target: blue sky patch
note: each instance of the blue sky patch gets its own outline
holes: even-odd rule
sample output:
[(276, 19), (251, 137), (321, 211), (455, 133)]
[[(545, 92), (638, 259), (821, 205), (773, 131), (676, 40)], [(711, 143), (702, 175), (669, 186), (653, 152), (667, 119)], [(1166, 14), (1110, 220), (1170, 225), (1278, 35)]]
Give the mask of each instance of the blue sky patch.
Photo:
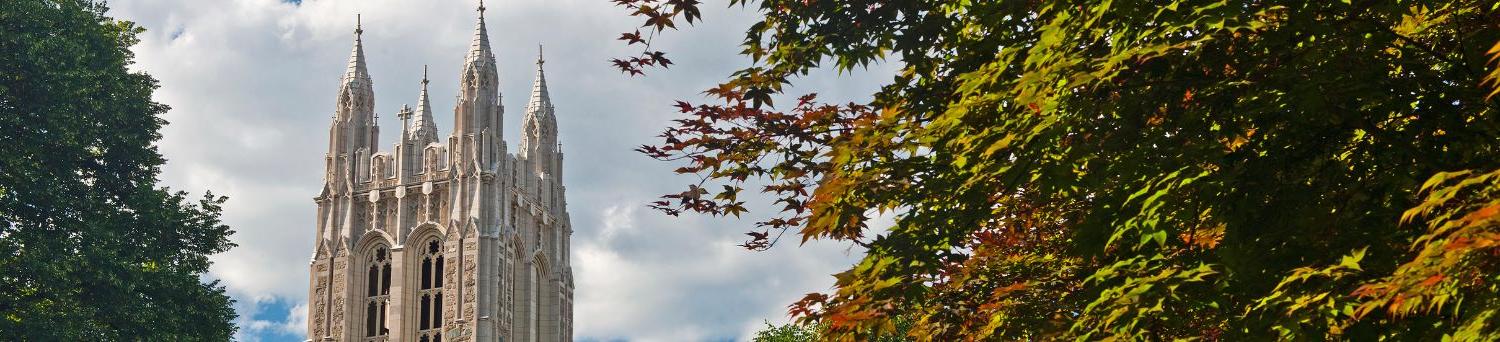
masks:
[(252, 299), (236, 298), (236, 312), (242, 316), (236, 320), (239, 327), (239, 340), (249, 342), (255, 341), (262, 342), (297, 342), (304, 341), (306, 337), (301, 333), (303, 322), (292, 320), (292, 310), (297, 304), (280, 297), (273, 297), (268, 299), (263, 298), (258, 301)]

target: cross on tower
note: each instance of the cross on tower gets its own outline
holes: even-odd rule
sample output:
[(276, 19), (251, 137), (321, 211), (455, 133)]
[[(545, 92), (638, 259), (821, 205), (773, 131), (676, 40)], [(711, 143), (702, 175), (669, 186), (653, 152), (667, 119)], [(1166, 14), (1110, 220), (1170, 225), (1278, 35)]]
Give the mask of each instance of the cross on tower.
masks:
[(361, 35), (363, 31), (362, 28), (362, 23), (361, 14), (356, 14), (356, 27), (355, 34), (357, 35)]

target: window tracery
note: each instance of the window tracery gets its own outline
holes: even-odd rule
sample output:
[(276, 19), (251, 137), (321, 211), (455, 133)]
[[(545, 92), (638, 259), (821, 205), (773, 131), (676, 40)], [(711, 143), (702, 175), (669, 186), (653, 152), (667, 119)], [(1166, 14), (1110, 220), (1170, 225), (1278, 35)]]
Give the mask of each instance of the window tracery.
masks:
[(443, 274), (444, 260), (441, 243), (435, 238), (428, 241), (422, 250), (420, 258), (420, 271), (418, 293), (418, 342), (442, 342), (441, 330), (443, 320), (442, 313), (443, 298), (442, 291), (444, 284)]
[(378, 247), (367, 257), (366, 302), (366, 341), (383, 341), (389, 330), (386, 326), (386, 316), (389, 303), (389, 296), (391, 277), (391, 265), (389, 253), (385, 247)]

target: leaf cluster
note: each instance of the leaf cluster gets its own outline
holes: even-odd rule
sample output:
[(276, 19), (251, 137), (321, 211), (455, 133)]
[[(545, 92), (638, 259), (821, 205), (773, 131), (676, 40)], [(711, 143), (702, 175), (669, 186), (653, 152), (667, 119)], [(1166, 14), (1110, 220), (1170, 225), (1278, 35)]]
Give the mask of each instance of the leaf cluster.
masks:
[[(747, 30), (741, 53), (755, 63), (708, 92), (708, 104), (678, 103), (684, 116), (662, 134), (663, 143), (637, 149), (653, 158), (681, 163), (678, 173), (699, 175), (700, 181), (651, 205), (664, 212), (739, 216), (747, 212), (739, 192), (755, 183), (784, 211), (762, 222), (745, 247), (769, 249), (787, 228), (808, 239), (849, 241), (865, 248), (865, 258), (837, 276), (835, 291), (807, 295), (788, 311), (820, 327), (821, 339), (853, 341), (889, 332), (896, 316), (917, 320), (907, 335), (917, 340), (1110, 339), (1144, 340), (1377, 339), (1496, 339), (1496, 270), (1494, 170), (1500, 169), (1500, 117), (1494, 100), (1500, 28), (1496, 3), (1481, 1), (1252, 1), (1172, 0), (1137, 2), (1004, 0), (890, 1), (765, 0), (728, 2), (756, 8), (762, 19)], [(885, 61), (903, 66), (869, 103), (832, 105), (805, 94), (786, 110), (773, 109), (785, 86), (826, 62), (841, 71)], [(897, 213), (894, 227), (868, 227), (870, 213)], [(656, 15), (688, 14), (691, 4)]]

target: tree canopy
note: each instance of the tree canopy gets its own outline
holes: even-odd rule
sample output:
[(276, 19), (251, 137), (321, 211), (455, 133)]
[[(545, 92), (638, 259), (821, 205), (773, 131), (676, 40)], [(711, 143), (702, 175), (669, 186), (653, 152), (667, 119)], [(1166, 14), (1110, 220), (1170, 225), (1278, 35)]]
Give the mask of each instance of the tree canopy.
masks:
[[(1493, 97), (1500, 89), (1500, 12), (1493, 1), (1023, 1), (729, 0), (728, 5), (752, 8), (760, 20), (747, 29), (741, 53), (754, 64), (705, 92), (709, 100), (676, 102), (683, 117), (640, 153), (682, 165), (676, 170), (702, 179), (650, 205), (668, 214), (749, 215), (746, 208), (769, 204), (781, 212), (762, 214), (745, 248), (771, 249), (787, 229), (801, 238), (848, 241), (866, 248), (863, 259), (835, 277), (835, 289), (791, 304), (789, 314), (820, 325), (824, 340), (862, 340), (894, 329), (893, 317), (914, 317), (908, 337), (923, 340), (1101, 339), (1214, 340), (1307, 339), (1500, 340), (1500, 105)], [(613, 62), (631, 76), (672, 62), (649, 45), (663, 33), (703, 20), (696, 0), (614, 0), (644, 25), (620, 39), (645, 51)], [(890, 62), (902, 67), (867, 103), (823, 103), (813, 94), (784, 94), (782, 89), (815, 68), (851, 69)], [(873, 213), (895, 213), (895, 226), (869, 227)], [(772, 203), (747, 204), (746, 187), (772, 198)]]
[[(821, 330), (827, 328), (822, 324), (815, 324), (807, 322), (776, 325), (766, 322), (765, 328), (757, 332), (750, 340), (754, 342), (804, 342), (819, 341), (824, 339)], [(893, 320), (893, 330), (867, 338), (866, 341), (873, 342), (897, 342), (908, 341), (907, 335), (911, 325), (911, 320), (902, 317), (898, 317)]]
[(225, 341), (233, 334), (231, 301), (217, 281), (205, 283), (202, 278), (210, 263), (207, 257), (231, 248), (229, 227), (220, 222), (221, 205), (226, 199), (209, 194), (193, 202), (184, 194), (156, 186), (163, 159), (155, 146), (167, 107), (150, 99), (158, 83), (146, 73), (128, 70), (134, 56), (129, 49), (142, 29), (129, 22), (106, 17), (104, 4), (82, 0), (9, 0), (0, 2), (0, 140), (5, 146), (0, 149), (0, 290), (0, 341)]

